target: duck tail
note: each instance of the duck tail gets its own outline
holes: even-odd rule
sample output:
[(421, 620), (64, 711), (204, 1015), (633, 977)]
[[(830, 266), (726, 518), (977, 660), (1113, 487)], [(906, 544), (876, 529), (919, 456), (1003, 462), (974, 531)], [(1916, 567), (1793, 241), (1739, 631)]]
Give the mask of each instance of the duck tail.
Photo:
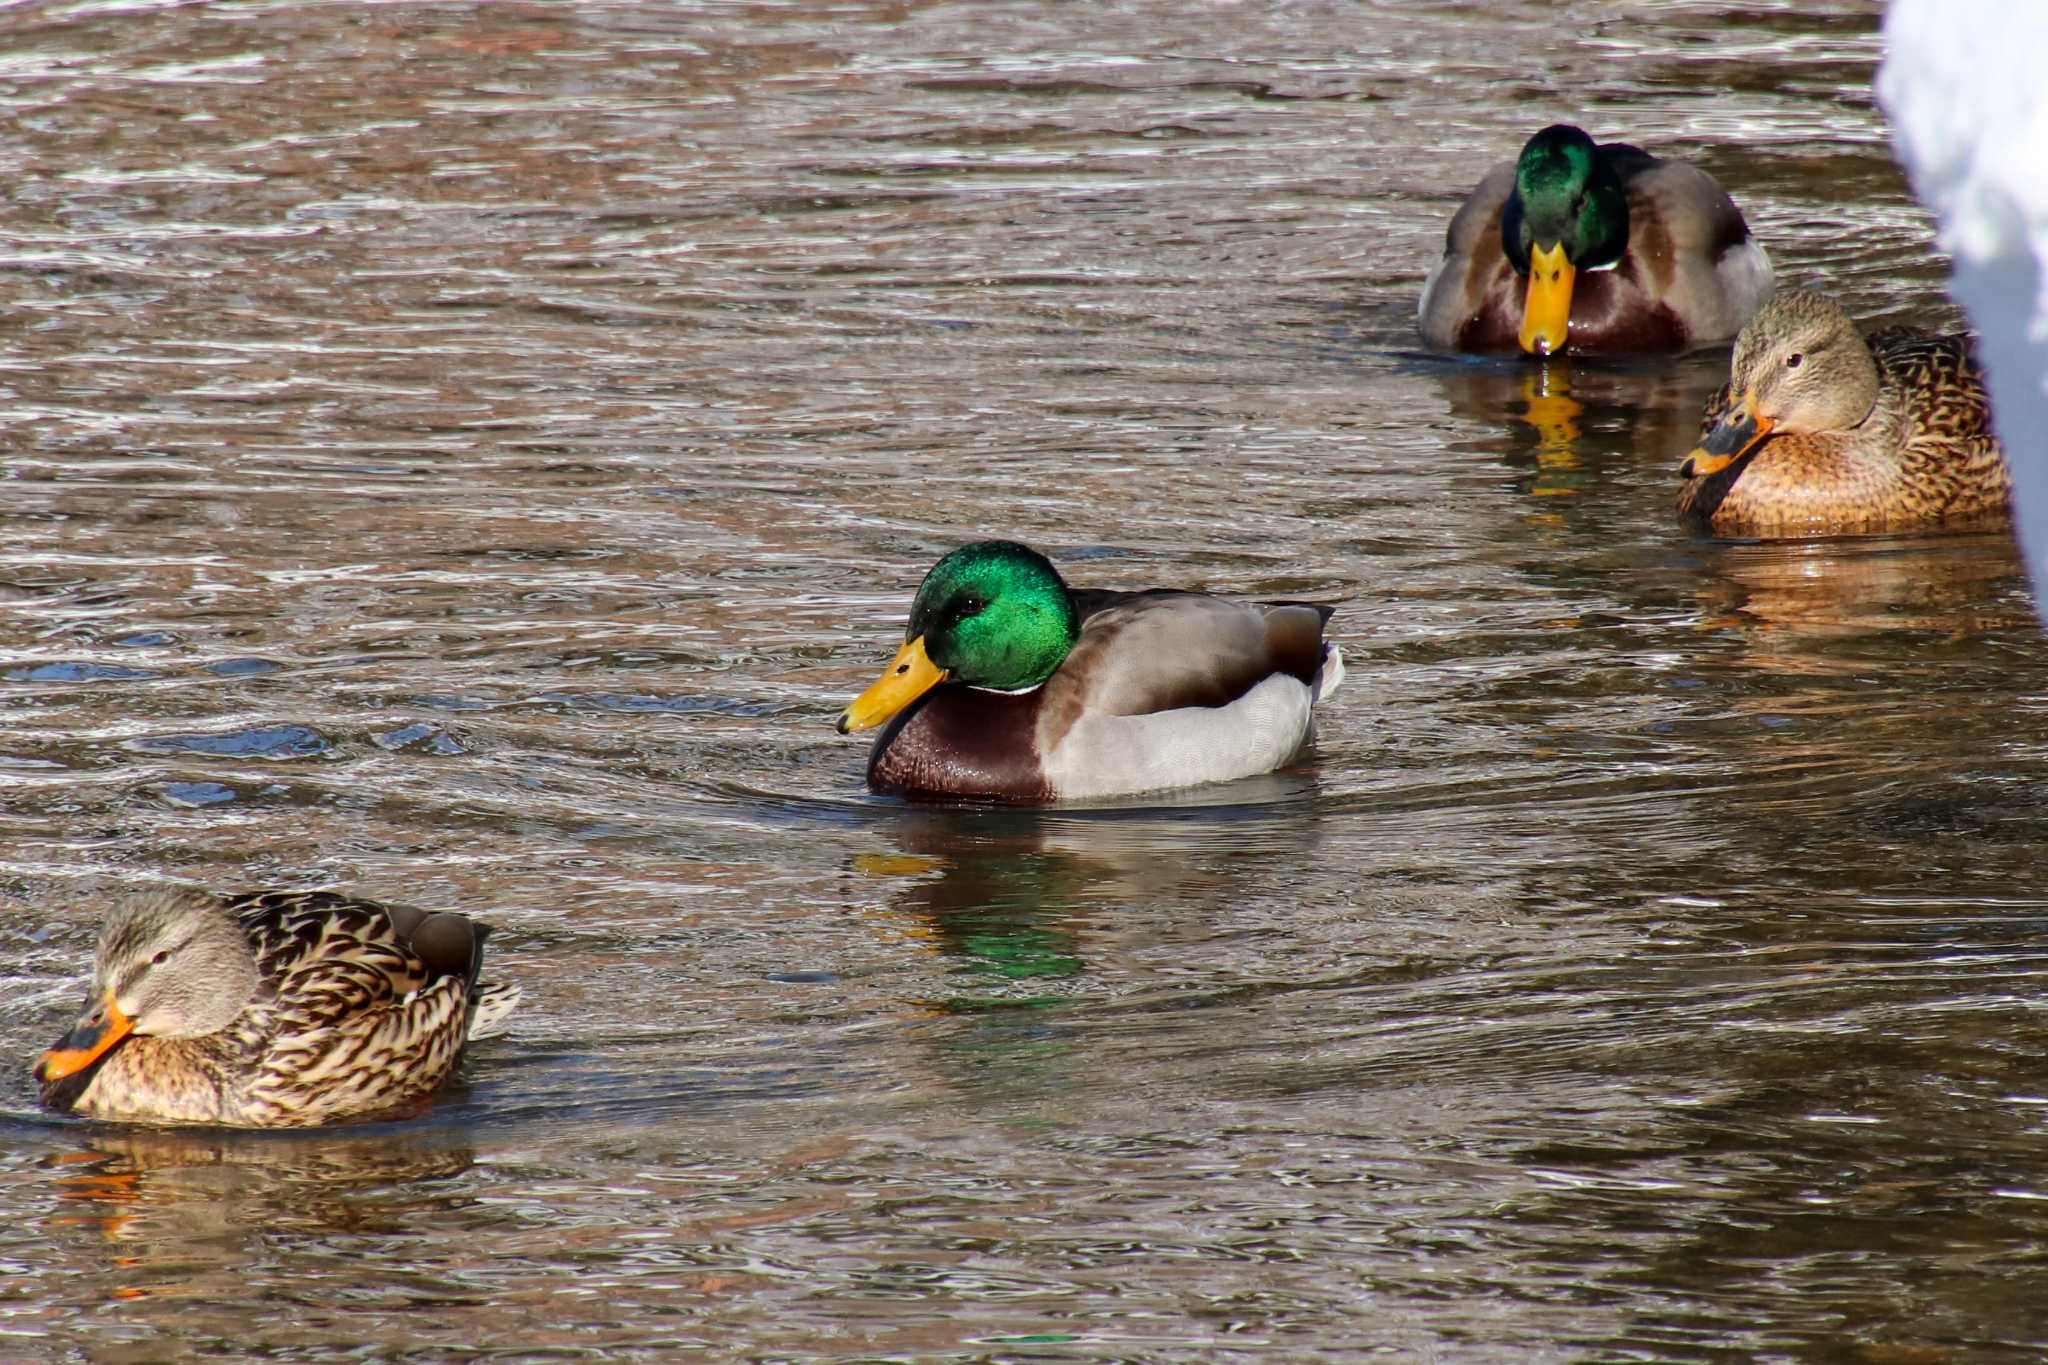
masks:
[(494, 1036), (503, 1030), (506, 1020), (522, 998), (522, 991), (517, 985), (501, 982), (479, 984), (471, 998), (468, 1038), (472, 1040)]
[(1345, 674), (1341, 651), (1335, 643), (1328, 641), (1324, 643), (1323, 658), (1312, 685), (1312, 702), (1318, 702), (1335, 690), (1343, 681)]

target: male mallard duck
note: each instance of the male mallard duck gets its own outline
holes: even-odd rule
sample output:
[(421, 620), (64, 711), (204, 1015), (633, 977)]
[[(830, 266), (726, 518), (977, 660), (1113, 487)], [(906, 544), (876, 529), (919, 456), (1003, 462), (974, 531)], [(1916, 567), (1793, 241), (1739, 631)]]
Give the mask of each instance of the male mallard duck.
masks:
[(457, 914), (385, 905), (329, 892), (263, 892), (223, 898), (194, 890), (142, 894), (116, 908), (102, 930), (86, 1009), (76, 1026), (41, 1058), (34, 1070), (46, 1105), (95, 1117), (265, 1127), (305, 1126), (386, 1111), (426, 1098), (448, 1078), (467, 1038), (491, 1032), (518, 1000), (518, 988), (478, 984), (485, 927)]
[(928, 572), (913, 602), (904, 644), (883, 676), (847, 707), (837, 723), (841, 734), (896, 720), (878, 737), (869, 761), (868, 782), (877, 789), (915, 794), (1027, 801), (1083, 799), (1194, 785), (1272, 771), (1292, 759), (1311, 733), (1311, 705), (1338, 685), (1343, 673), (1339, 651), (1322, 637), (1330, 606), (1232, 601), (1196, 592), (1071, 590), (1044, 555), (1015, 542), (985, 541), (952, 551)]
[(1491, 170), (1452, 218), (1444, 256), (1426, 282), (1417, 316), (1424, 341), (1437, 349), (1484, 353), (1609, 354), (1680, 351), (1728, 340), (1772, 292), (1772, 269), (1735, 205), (1713, 177), (1685, 163), (1656, 158), (1627, 143), (1596, 144), (1577, 126), (1546, 127), (1527, 141), (1518, 159)]
[(1683, 462), (1679, 514), (1723, 534), (1774, 536), (1880, 530), (1952, 522), (1992, 523), (2007, 516), (2012, 479), (1991, 425), (1985, 389), (1967, 337), (1900, 331), (1876, 332), (1867, 343), (1842, 308), (1815, 292), (1787, 289), (1776, 296), (1744, 329), (1734, 350), (1729, 385), (1708, 402), (1702, 444)]

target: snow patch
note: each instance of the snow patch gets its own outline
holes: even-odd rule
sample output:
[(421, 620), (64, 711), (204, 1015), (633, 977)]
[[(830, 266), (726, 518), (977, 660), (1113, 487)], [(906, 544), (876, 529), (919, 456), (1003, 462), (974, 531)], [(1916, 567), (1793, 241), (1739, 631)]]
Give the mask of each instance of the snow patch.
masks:
[(2014, 469), (2017, 531), (2039, 594), (2048, 587), (2048, 4), (2038, 0), (1894, 0), (1884, 24), (1886, 54), (1876, 91), (1893, 124), (1895, 147), (1920, 199), (1938, 215), (1942, 245), (1954, 259), (1953, 291), (1979, 334), (1997, 431)]

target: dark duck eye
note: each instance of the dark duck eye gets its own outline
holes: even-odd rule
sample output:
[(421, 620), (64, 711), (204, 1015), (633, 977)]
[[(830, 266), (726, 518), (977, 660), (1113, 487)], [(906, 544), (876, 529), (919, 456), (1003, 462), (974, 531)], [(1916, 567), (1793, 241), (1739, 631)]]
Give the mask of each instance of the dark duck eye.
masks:
[(1803, 363), (1805, 358), (1803, 354), (1799, 353), (1794, 353), (1786, 357), (1785, 364), (1788, 369), (1798, 369)]

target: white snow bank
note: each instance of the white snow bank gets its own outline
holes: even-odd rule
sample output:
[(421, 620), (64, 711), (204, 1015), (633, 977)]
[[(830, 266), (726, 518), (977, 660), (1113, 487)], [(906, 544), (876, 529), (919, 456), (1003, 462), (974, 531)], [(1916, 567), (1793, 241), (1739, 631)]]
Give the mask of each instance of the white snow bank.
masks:
[(1895, 146), (1919, 197), (1940, 220), (1942, 244), (1954, 259), (1953, 291), (1981, 336), (1996, 426), (2015, 471), (2019, 535), (2041, 602), (2048, 605), (2048, 3), (2043, 0), (1894, 0), (1884, 21), (1886, 55), (1876, 90), (1893, 123)]

